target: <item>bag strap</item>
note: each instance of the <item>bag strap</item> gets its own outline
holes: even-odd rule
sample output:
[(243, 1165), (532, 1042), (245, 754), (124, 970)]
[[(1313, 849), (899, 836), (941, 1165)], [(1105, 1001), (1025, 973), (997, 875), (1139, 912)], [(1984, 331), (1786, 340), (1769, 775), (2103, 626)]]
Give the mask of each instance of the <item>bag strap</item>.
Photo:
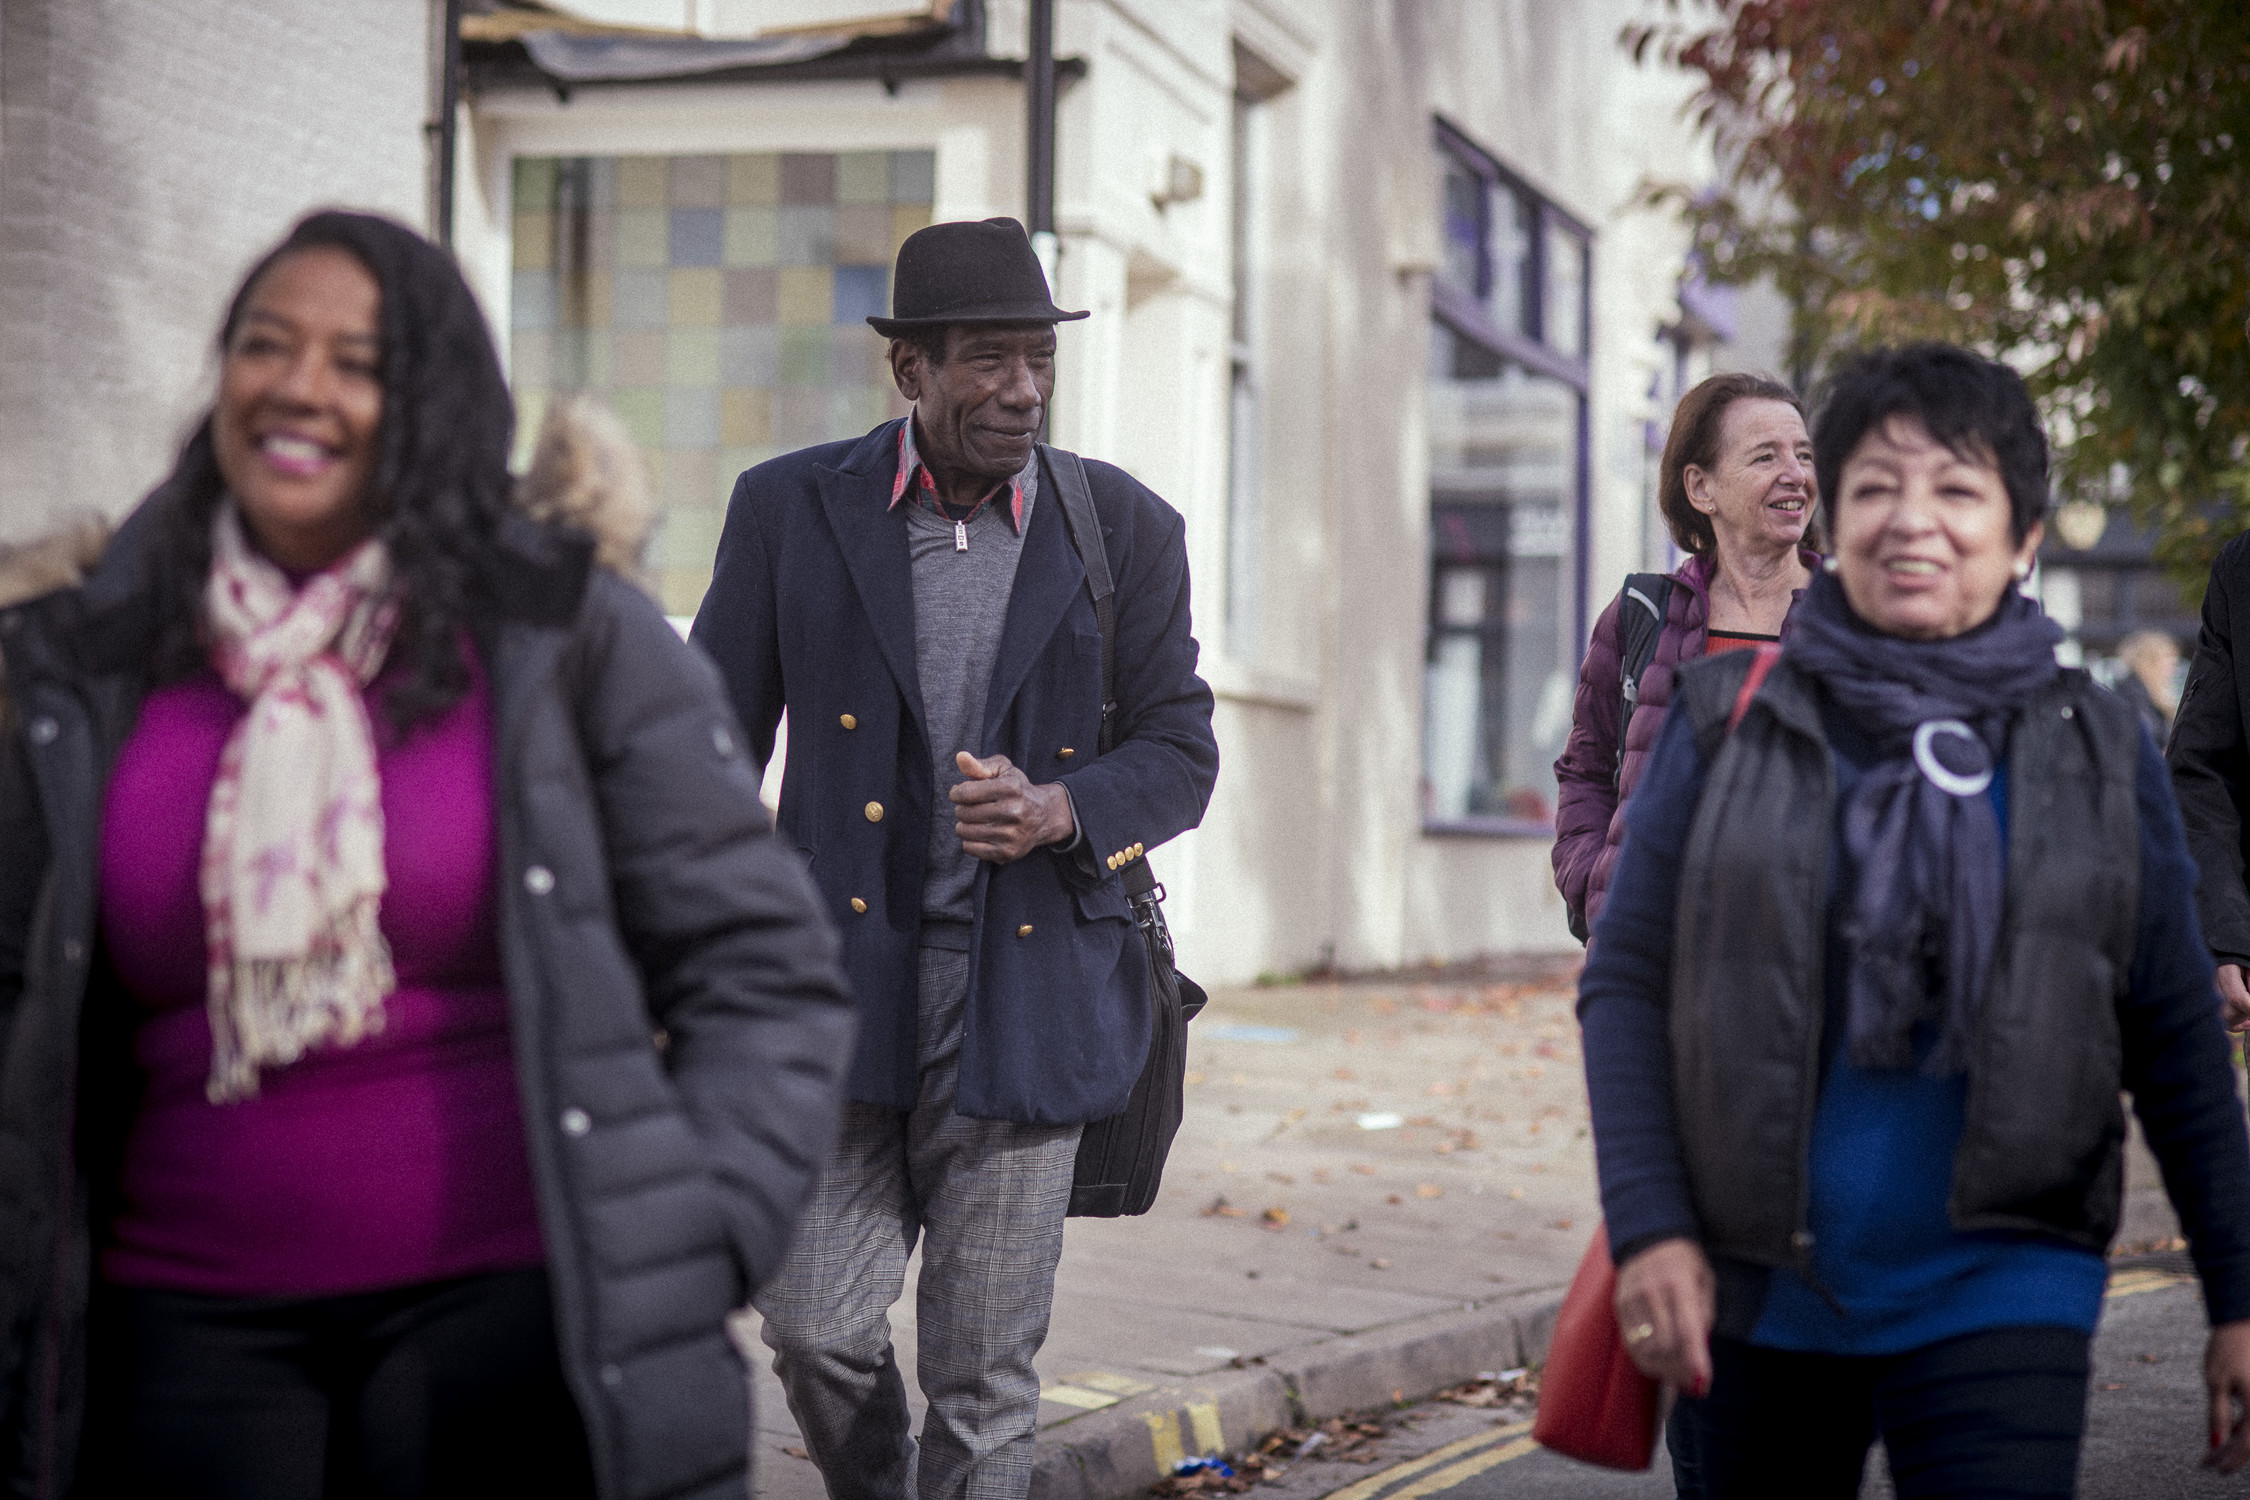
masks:
[[(1073, 545), (1083, 565), (1100, 635), (1101, 706), (1097, 748), (1104, 755), (1114, 748), (1117, 704), (1115, 697), (1115, 604), (1113, 579), (1097, 513), (1082, 460), (1073, 452), (1042, 444), (1040, 449), (1046, 473), (1054, 480)], [(1127, 895), (1138, 908), (1144, 898), (1163, 899), (1149, 862), (1145, 855), (1121, 867), (1119, 873)]]
[(1046, 470), (1058, 493), (1072, 542), (1087, 575), (1087, 585), (1100, 631), (1101, 710), (1098, 750), (1106, 755), (1114, 746), (1115, 720), (1115, 620), (1114, 585), (1097, 514), (1082, 460), (1076, 453), (1042, 444), (1040, 449)]
[(1621, 787), (1622, 769), (1628, 727), (1639, 698), (1640, 681), (1657, 650), (1667, 617), (1674, 579), (1668, 574), (1638, 573), (1627, 575), (1619, 597), (1619, 715), (1616, 752), (1612, 767), (1613, 790)]
[(1739, 725), (1760, 688), (1779, 658), (1781, 649), (1778, 644), (1766, 643), (1756, 647), (1752, 660), (1738, 689), (1727, 720), (1727, 732), (1732, 733)]

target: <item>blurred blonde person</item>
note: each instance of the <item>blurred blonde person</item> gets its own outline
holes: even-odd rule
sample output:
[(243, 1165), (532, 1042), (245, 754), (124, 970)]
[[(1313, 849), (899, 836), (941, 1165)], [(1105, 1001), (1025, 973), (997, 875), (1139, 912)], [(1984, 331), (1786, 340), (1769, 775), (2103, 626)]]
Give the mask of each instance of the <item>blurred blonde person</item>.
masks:
[(2115, 690), (2131, 704), (2152, 738), (2161, 746), (2167, 742), (2179, 704), (2176, 682), (2181, 655), (2177, 642), (2159, 631), (2143, 630), (2128, 635), (2119, 645), (2117, 659), (2126, 670), (2115, 685)]

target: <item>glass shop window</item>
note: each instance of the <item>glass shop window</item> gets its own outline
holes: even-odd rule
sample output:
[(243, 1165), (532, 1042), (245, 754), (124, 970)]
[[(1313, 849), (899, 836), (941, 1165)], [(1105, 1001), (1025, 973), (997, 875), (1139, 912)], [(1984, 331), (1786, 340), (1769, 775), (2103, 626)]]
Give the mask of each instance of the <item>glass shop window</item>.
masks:
[(1452, 833), (1539, 834), (1551, 831), (1557, 795), (1553, 766), (1568, 733), (1585, 601), (1579, 555), (1588, 498), (1585, 473), (1590, 236), (1441, 121), (1437, 137), (1443, 173), (1444, 255), (1433, 296), (1429, 407), (1432, 569), (1425, 673), (1422, 815), (1427, 830)]
[(1568, 566), (1577, 479), (1578, 392), (1562, 382), (1492, 357), (1448, 330), (1439, 329), (1432, 380), (1432, 588), (1425, 684), (1424, 820), (1431, 825), (1551, 824), (1557, 791), (1552, 766), (1569, 728), (1573, 675)]

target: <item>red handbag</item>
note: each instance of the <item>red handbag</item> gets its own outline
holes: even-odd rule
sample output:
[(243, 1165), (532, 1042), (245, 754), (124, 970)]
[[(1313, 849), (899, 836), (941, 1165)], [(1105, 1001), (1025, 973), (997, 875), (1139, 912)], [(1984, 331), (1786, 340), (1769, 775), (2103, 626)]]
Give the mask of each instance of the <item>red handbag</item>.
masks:
[(1653, 1459), (1662, 1410), (1660, 1383), (1633, 1365), (1622, 1340), (1615, 1314), (1616, 1274), (1604, 1225), (1597, 1227), (1558, 1314), (1544, 1371), (1532, 1435), (1540, 1445), (1584, 1462), (1621, 1470), (1647, 1470)]

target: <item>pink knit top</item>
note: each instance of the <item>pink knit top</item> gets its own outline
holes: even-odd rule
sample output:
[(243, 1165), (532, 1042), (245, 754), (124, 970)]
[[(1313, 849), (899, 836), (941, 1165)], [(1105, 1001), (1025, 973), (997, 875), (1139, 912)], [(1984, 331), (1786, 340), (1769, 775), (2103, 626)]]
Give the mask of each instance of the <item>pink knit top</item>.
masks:
[(152, 692), (110, 782), (101, 845), (100, 894), (103, 941), (138, 1011), (132, 1051), (144, 1091), (124, 1148), (120, 1203), (99, 1267), (113, 1284), (229, 1296), (326, 1296), (544, 1263), (517, 1091), (498, 947), (492, 730), (488, 690), (480, 670), (472, 691), (441, 719), (399, 739), (375, 711), (389, 886), (379, 920), (392, 951), (399, 986), (384, 1004), (384, 1030), (347, 1049), (325, 1048), (261, 1076), (258, 1098), (216, 1106), (205, 1095), (212, 1046), (206, 1007), (206, 948), (198, 879), (207, 805), (223, 746), (245, 705), (213, 676)]

